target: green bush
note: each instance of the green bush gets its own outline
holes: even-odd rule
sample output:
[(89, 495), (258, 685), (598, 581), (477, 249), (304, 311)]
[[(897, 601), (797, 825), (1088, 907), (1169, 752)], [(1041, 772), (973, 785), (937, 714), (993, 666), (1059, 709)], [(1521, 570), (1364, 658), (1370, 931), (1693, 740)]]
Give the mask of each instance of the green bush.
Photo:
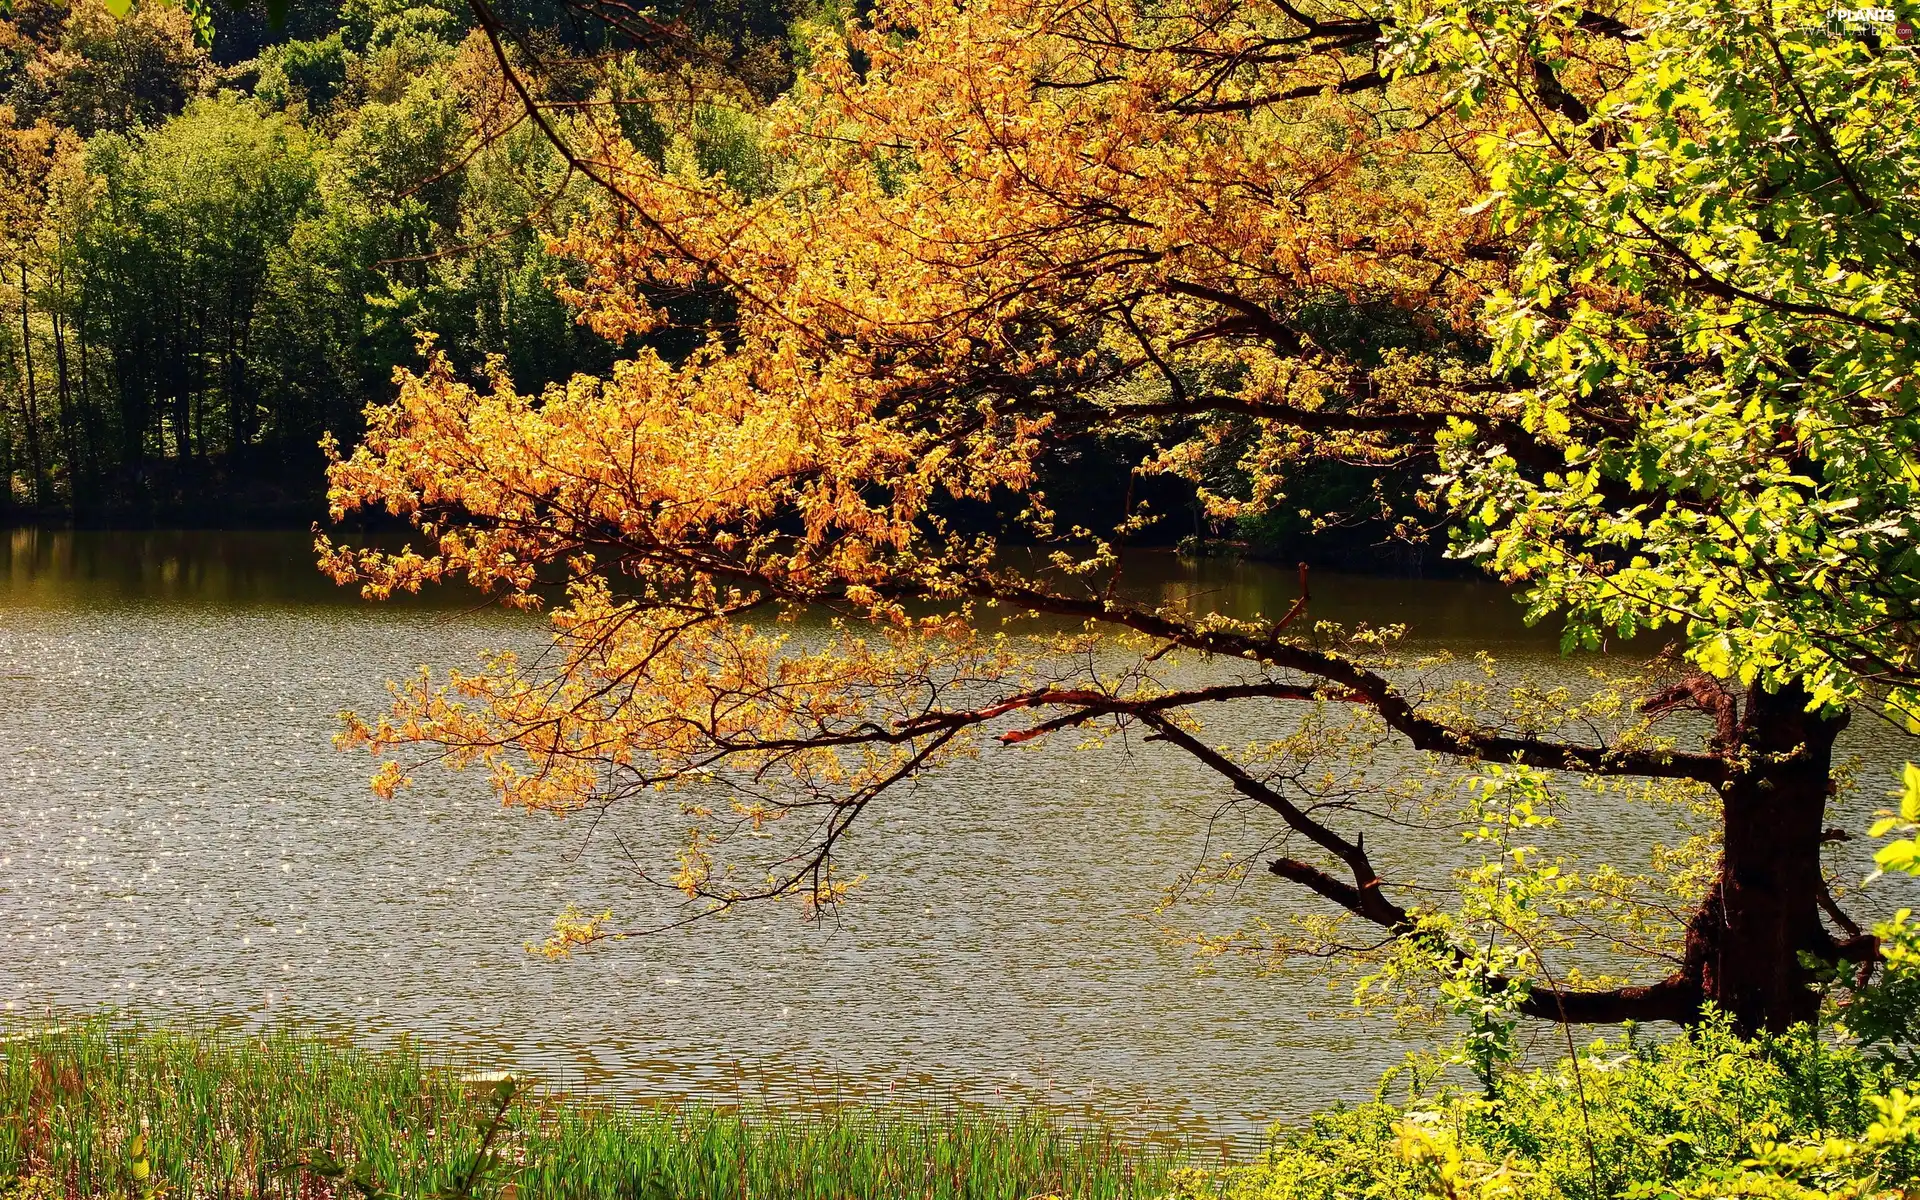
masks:
[[(1599, 1043), (1553, 1066), (1504, 1076), (1496, 1098), (1447, 1089), (1406, 1105), (1377, 1102), (1322, 1114), (1303, 1127), (1281, 1132), (1260, 1162), (1245, 1167), (1183, 1174), (1174, 1193), (1185, 1200), (1348, 1200), (1421, 1200), (1435, 1196), (1511, 1196), (1519, 1200), (1596, 1200), (1600, 1197), (1863, 1194), (1920, 1183), (1911, 1130), (1889, 1126), (1875, 1097), (1905, 1082), (1893, 1065), (1803, 1030), (1779, 1039), (1746, 1042), (1713, 1023), (1667, 1042), (1651, 1042), (1633, 1035)], [(1842, 1149), (1868, 1137), (1878, 1121), (1883, 1134), (1870, 1153)]]

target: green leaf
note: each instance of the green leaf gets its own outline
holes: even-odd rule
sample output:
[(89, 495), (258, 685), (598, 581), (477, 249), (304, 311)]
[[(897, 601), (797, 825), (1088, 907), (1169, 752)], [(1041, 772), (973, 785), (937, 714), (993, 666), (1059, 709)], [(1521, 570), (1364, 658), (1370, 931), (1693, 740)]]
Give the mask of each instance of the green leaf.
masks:
[(1912, 874), (1920, 874), (1920, 847), (1913, 839), (1900, 839), (1881, 847), (1875, 854), (1875, 865), (1883, 872), (1894, 871)]

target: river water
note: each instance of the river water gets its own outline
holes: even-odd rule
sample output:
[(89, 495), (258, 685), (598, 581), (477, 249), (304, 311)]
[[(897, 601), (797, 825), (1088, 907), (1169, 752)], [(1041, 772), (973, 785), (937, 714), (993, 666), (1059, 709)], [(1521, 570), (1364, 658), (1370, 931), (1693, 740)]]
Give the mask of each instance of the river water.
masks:
[[(901, 793), (854, 840), (849, 865), (871, 879), (839, 923), (810, 925), (772, 906), (551, 963), (525, 953), (563, 905), (644, 909), (626, 855), (672, 836), (618, 816), (602, 827), (502, 811), (479, 776), (429, 772), (393, 803), (368, 792), (368, 760), (330, 748), (340, 709), (378, 710), (387, 679), (538, 637), (534, 623), (457, 597), (370, 607), (319, 578), (301, 534), (11, 532), (0, 547), (0, 1007), (17, 1012), (103, 1005), (147, 1015), (251, 1024), (288, 1020), (378, 1041), (405, 1033), (486, 1062), (632, 1098), (807, 1103), (844, 1098), (1033, 1102), (1242, 1147), (1271, 1121), (1367, 1096), (1408, 1046), (1385, 1017), (1360, 1017), (1312, 970), (1197, 969), (1192, 955), (1143, 914), (1202, 850), (1221, 790), (1188, 762), (1154, 745), (1077, 754), (1066, 744), (992, 750)], [(1410, 624), (1422, 646), (1495, 654), (1507, 669), (1545, 684), (1579, 678), (1583, 664), (1560, 658), (1552, 632), (1525, 628), (1511, 599), (1487, 584), (1315, 576), (1316, 618)], [(1128, 566), (1128, 587), (1244, 613), (1281, 613), (1294, 598), (1294, 574), (1256, 565), (1144, 555)], [(1564, 837), (1630, 861), (1675, 833), (1672, 815), (1592, 796), (1567, 812)], [(1859, 720), (1847, 739), (1861, 772), (1841, 818), (1862, 824), (1913, 749), (1874, 721)], [(1198, 921), (1226, 925), (1311, 904), (1264, 877)], [(1382, 830), (1390, 855), (1417, 862), (1458, 852), (1454, 835)], [(1867, 849), (1844, 847), (1840, 876), (1858, 879)], [(1223, 742), (1257, 730), (1224, 726)]]

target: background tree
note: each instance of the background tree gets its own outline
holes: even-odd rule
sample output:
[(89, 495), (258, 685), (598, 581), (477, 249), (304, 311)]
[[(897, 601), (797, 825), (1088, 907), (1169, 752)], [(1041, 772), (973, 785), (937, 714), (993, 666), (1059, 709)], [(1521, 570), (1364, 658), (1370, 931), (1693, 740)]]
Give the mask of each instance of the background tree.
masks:
[(159, 5), (141, 6), (123, 18), (111, 14), (104, 4), (83, 1), (68, 11), (57, 44), (28, 63), (22, 86), (42, 92), (45, 115), (83, 137), (107, 130), (119, 132), (160, 121), (181, 111), (190, 99), (207, 91), (212, 81), (211, 61), (206, 49), (196, 42), (190, 18), (180, 9)]
[[(63, 342), (56, 336), (56, 365), (50, 370), (44, 360), (36, 371), (33, 331), (37, 314), (46, 317), (51, 282), (44, 269), (50, 243), (57, 249), (60, 239), (52, 231), (59, 199), (71, 186), (71, 164), (79, 148), (76, 139), (45, 120), (23, 122), (14, 109), (0, 105), (0, 170), (11, 185), (0, 198), (0, 295), (10, 295), (8, 328), (4, 339), (7, 373), (14, 402), (4, 416), (9, 434), (18, 429), (19, 437), (6, 439), (23, 461), (29, 497), (37, 498), (47, 492), (54, 448), (44, 444), (43, 382), (52, 382), (64, 398), (68, 382)], [(0, 490), (0, 511), (11, 505), (11, 487)], [(55, 335), (62, 331), (57, 300), (53, 309)]]
[(607, 344), (572, 324), (550, 281), (567, 266), (545, 254), (542, 239), (568, 212), (566, 164), (530, 128), (498, 139), (506, 95), (483, 40), (463, 49), (469, 19), (459, 7), (376, 3), (293, 7), (254, 61), (234, 61), (252, 18), (222, 20), (208, 50), (180, 6), (149, 3), (119, 17), (103, 5), (22, 2), (0, 16), (0, 49), (18, 69), (5, 77), (18, 149), (0, 300), (6, 304), (4, 491), (30, 513), (100, 520), (311, 520), (324, 510), (321, 435), (357, 437), (363, 404), (389, 393), (394, 364), (414, 360), (418, 336), (432, 331), (463, 370), (478, 371), (492, 351), (504, 351), (522, 379), (539, 380), (606, 365)]

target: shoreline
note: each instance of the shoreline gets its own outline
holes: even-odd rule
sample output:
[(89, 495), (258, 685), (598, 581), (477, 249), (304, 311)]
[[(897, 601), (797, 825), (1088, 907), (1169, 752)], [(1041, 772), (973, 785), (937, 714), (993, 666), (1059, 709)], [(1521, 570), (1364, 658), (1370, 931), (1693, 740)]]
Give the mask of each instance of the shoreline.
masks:
[[(1289, 571), (1300, 565), (1312, 570), (1386, 580), (1458, 581), (1488, 578), (1482, 569), (1444, 556), (1442, 546), (1404, 547), (1327, 548), (1316, 554), (1314, 548), (1289, 545), (1266, 546), (1241, 538), (1222, 537), (1197, 539), (1190, 537), (1135, 541), (1124, 548), (1126, 553), (1198, 563), (1257, 566)], [(381, 539), (406, 535), (412, 526), (396, 518), (368, 519), (363, 517), (337, 524), (326, 521), (324, 509), (282, 512), (271, 509), (253, 509), (249, 519), (233, 520), (231, 512), (191, 514), (173, 512), (140, 516), (128, 512), (76, 515), (69, 513), (8, 511), (0, 514), (0, 533), (24, 533), (110, 535), (325, 534), (336, 537)], [(1010, 549), (1034, 549), (1042, 544), (1010, 539), (1003, 544)]]
[[(851, 1196), (919, 1196), (931, 1200), (1023, 1200), (1040, 1194), (1123, 1200), (1165, 1195), (1192, 1155), (1126, 1137), (1109, 1125), (1072, 1123), (1047, 1110), (855, 1104), (815, 1110), (705, 1104), (617, 1104), (423, 1049), (411, 1041), (380, 1050), (282, 1025), (258, 1033), (146, 1022), (135, 1016), (55, 1016), (52, 1023), (0, 1019), (0, 1194), (29, 1195), (22, 1181), (44, 1180), (64, 1194), (87, 1196), (121, 1192), (143, 1149), (152, 1175), (179, 1196), (275, 1195), (641, 1196), (696, 1200), (753, 1197), (829, 1200)], [(61, 1128), (45, 1128), (55, 1111)]]

